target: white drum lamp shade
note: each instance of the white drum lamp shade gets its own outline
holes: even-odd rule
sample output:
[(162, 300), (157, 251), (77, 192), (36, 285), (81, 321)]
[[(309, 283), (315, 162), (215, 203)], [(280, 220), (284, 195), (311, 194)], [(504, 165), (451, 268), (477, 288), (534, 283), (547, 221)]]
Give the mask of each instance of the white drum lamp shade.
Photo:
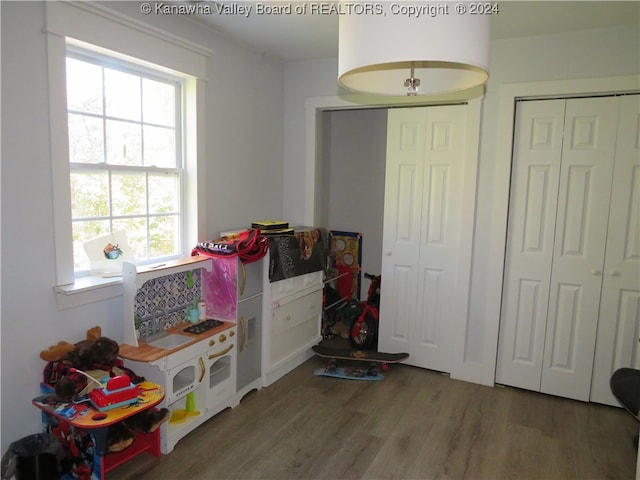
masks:
[(488, 70), (490, 43), (490, 15), (457, 14), (454, 10), (455, 3), (443, 2), (439, 5), (448, 5), (449, 13), (430, 16), (425, 14), (416, 17), (394, 13), (388, 9), (415, 4), (382, 2), (385, 7), (385, 14), (375, 15), (344, 14), (339, 16), (339, 38), (338, 81), (341, 86), (354, 91), (386, 96), (429, 95), (443, 94), (472, 88), (482, 84), (488, 79)]

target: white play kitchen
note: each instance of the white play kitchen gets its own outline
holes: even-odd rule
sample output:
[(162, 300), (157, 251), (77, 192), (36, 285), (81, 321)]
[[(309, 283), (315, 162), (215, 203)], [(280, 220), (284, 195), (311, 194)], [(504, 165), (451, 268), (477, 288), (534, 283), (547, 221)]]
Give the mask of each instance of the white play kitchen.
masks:
[(165, 386), (166, 397), (160, 406), (170, 409), (171, 417), (161, 428), (161, 452), (166, 454), (172, 451), (179, 440), (210, 418), (225, 409), (236, 407), (246, 393), (269, 385), (313, 355), (310, 347), (320, 342), (323, 278), (321, 270), (272, 281), (270, 277), (270, 255), (261, 260), (244, 265), (237, 257), (228, 258), (196, 256), (139, 267), (125, 262), (123, 268), (125, 327), (124, 341), (120, 348), (120, 354), (131, 369), (148, 380)]

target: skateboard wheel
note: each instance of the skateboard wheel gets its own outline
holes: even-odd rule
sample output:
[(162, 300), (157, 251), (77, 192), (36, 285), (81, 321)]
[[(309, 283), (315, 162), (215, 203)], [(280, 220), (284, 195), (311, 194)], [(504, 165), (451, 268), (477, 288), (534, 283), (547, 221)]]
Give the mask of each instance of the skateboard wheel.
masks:
[(326, 371), (331, 372), (335, 372), (337, 369), (337, 362), (335, 359), (331, 359), (328, 364)]

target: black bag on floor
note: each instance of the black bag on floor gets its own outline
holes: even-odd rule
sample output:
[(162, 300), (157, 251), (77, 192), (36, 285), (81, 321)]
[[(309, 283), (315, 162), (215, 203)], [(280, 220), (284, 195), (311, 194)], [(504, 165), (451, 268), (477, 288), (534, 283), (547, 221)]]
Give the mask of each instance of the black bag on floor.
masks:
[(60, 478), (59, 462), (64, 456), (64, 451), (58, 440), (53, 434), (33, 434), (11, 443), (1, 462), (1, 480), (9, 480), (15, 475), (15, 480), (55, 480)]

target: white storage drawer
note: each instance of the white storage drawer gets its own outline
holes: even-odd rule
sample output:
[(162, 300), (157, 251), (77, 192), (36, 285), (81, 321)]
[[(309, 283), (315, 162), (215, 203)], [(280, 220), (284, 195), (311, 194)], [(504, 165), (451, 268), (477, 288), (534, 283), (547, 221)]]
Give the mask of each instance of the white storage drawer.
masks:
[(312, 318), (317, 321), (318, 313), (322, 308), (322, 290), (316, 291), (273, 309), (273, 322), (271, 331), (273, 336), (278, 335)]
[(310, 348), (321, 340), (321, 317), (322, 311), (323, 271), (317, 271), (271, 282), (268, 274), (270, 270), (270, 255), (263, 259), (263, 332), (261, 357), (263, 386), (268, 386), (300, 365), (314, 354)]
[(301, 349), (300, 345), (308, 344), (311, 342), (315, 343), (315, 339), (318, 337), (320, 328), (318, 316), (314, 316), (282, 333), (273, 337), (271, 347), (272, 351), (271, 360), (271, 367), (277, 365), (281, 360), (289, 358), (292, 355), (300, 353)]
[(323, 271), (317, 271), (271, 283), (271, 300), (275, 302), (280, 300), (284, 301), (285, 297), (289, 295), (299, 293), (303, 291), (312, 291), (323, 286)]
[(274, 366), (283, 360), (299, 352), (301, 347), (315, 341), (319, 334), (320, 326), (320, 317), (322, 297), (322, 290), (318, 290), (283, 305), (273, 310), (273, 320), (271, 328), (270, 366)]

